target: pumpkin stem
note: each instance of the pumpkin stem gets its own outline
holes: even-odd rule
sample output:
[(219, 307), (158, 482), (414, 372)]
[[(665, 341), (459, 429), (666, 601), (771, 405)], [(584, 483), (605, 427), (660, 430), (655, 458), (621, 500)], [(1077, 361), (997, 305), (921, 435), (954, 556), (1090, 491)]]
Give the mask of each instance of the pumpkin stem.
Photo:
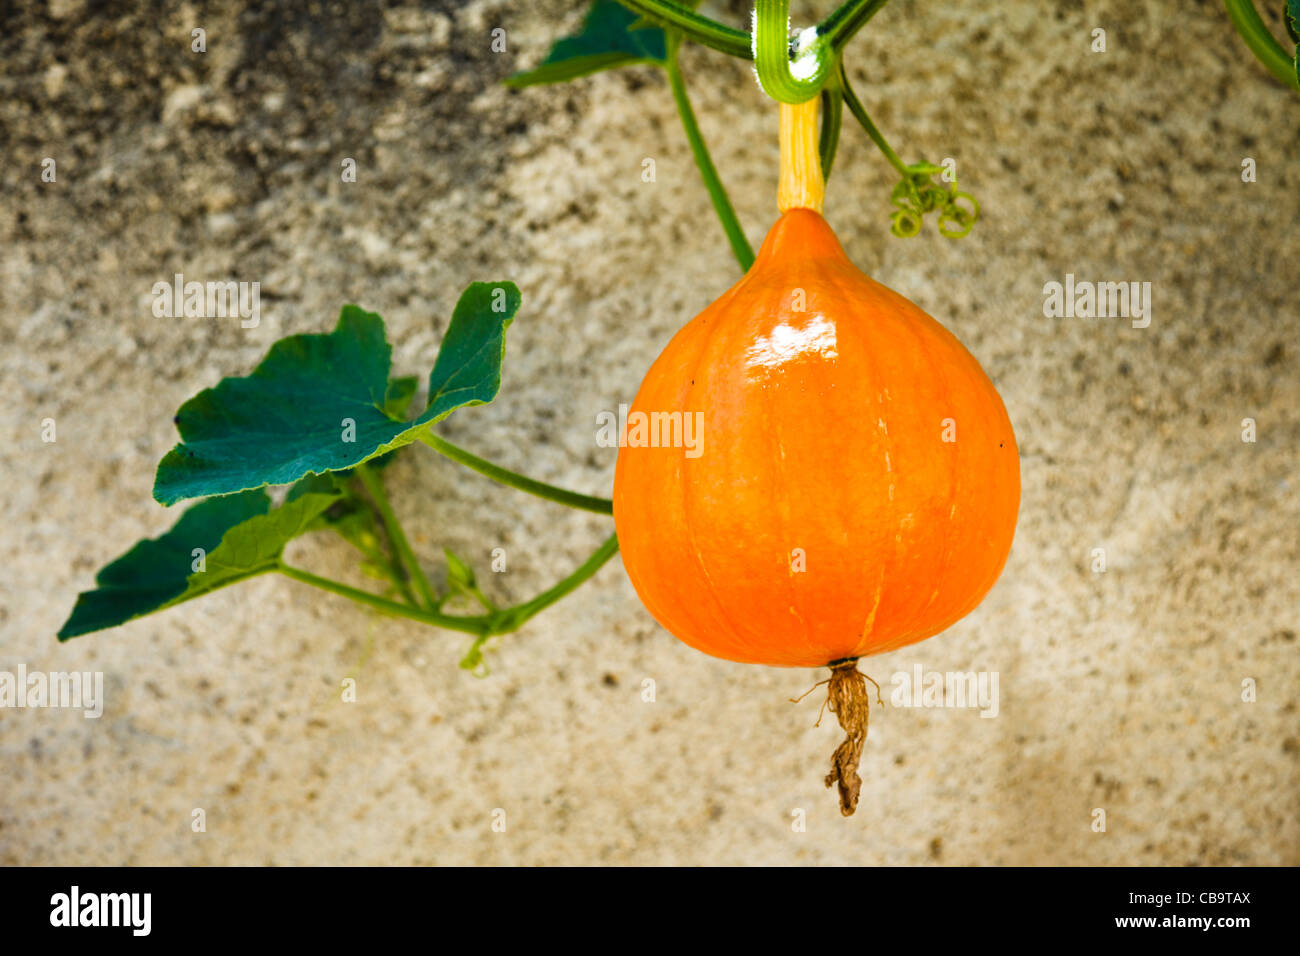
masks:
[(835, 751), (831, 759), (831, 772), (825, 777), (825, 784), (828, 788), (837, 783), (842, 815), (849, 816), (855, 812), (861, 788), (861, 778), (857, 772), (868, 729), (869, 699), (866, 684), (869, 680), (875, 685), (878, 703), (882, 706), (879, 685), (857, 669), (856, 658), (833, 662), (826, 705), (836, 716), (841, 727), (846, 733), (846, 738)]
[(815, 96), (805, 102), (797, 104), (780, 103), (779, 141), (780, 145), (780, 175), (778, 191), (778, 207), (782, 214), (794, 208), (808, 208), (820, 214), (823, 208), (825, 185), (820, 163), (819, 148), (818, 112), (820, 97)]

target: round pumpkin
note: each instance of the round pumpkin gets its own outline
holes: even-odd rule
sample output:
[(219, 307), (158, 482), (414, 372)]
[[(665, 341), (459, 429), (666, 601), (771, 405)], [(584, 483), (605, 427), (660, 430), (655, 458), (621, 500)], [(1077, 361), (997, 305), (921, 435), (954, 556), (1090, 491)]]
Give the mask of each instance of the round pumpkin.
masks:
[(850, 262), (824, 218), (811, 208), (790, 208), (773, 226), (747, 275), (675, 335), (645, 376), (628, 414), (614, 481), (614, 516), (625, 569), (645, 607), (670, 632), (699, 651), (728, 660), (777, 666), (820, 667), (899, 648), (943, 631), (978, 605), (1006, 562), (1015, 529), (1020, 493), (1018, 449), (1000, 396), (976, 360), (950, 332), (906, 298), (867, 277)]

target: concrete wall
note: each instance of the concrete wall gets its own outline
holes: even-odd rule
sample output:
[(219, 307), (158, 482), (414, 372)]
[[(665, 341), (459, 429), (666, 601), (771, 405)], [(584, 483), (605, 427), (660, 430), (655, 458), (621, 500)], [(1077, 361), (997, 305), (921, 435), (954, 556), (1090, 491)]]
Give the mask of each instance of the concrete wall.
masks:
[[(645, 67), (513, 94), (496, 81), (542, 58), (552, 37), (579, 21), (577, 2), (255, 10), (250, 3), (11, 7), (0, 25), (0, 127), (6, 192), (0, 206), (0, 470), (0, 669), (103, 671), (108, 703), (98, 721), (68, 711), (0, 710), (0, 863), (263, 864), (363, 863), (1300, 864), (1300, 806), (1297, 291), (1300, 250), (1300, 102), (1253, 61), (1217, 3), (1134, 2), (889, 5), (850, 46), (849, 64), (868, 109), (905, 159), (954, 157), (985, 214), (969, 239), (894, 239), (887, 232), (892, 169), (849, 120), (829, 188), (826, 214), (857, 264), (946, 323), (978, 357), (1003, 394), (1022, 446), (1023, 503), (1015, 546), (1000, 582), (979, 609), (939, 638), (864, 663), (882, 684), (898, 671), (997, 671), (1001, 711), (886, 708), (873, 715), (861, 809), (846, 821), (820, 781), (839, 735), (831, 720), (813, 728), (817, 699), (787, 703), (825, 674), (729, 664), (694, 652), (659, 628), (638, 603), (617, 559), (577, 593), (495, 646), (486, 680), (456, 669), (464, 637), (390, 620), (276, 576), (258, 579), (166, 613), (60, 646), (53, 635), (99, 566), (176, 519), (149, 498), (155, 464), (176, 439), (171, 414), (195, 391), (249, 370), (280, 335), (328, 330), (349, 300), (385, 315), (399, 370), (426, 374), (458, 293), (470, 280), (512, 278), (524, 293), (497, 402), (456, 414), (442, 432), (477, 453), (551, 483), (608, 495), (616, 452), (595, 445), (595, 415), (628, 400), (668, 336), (739, 276), (689, 154), (662, 75)], [(611, 523), (505, 490), (414, 447), (391, 470), (397, 506), (435, 577), (446, 544), (486, 568), (492, 547), (508, 549), (510, 572), (482, 575), (499, 599), (522, 600), (568, 572), (607, 534)], [(693, 47), (682, 58), (702, 127), (753, 243), (775, 217), (776, 117), (745, 64)], [(262, 282), (263, 322), (153, 318), (150, 288), (174, 275)], [(1152, 322), (1044, 318), (1042, 286), (1065, 277), (1152, 282)], [(345, 544), (315, 537), (291, 545), (293, 561), (360, 584)], [(743, 8), (709, 3), (710, 14), (743, 25)], [(830, 4), (798, 3), (796, 23), (824, 15)], [(208, 53), (189, 52), (191, 27), (207, 29)], [(342, 158), (358, 160), (358, 183), (340, 183)], [(338, 699), (346, 676), (358, 678), (358, 703)], [(58, 183), (40, 182), (42, 158), (56, 158)], [(495, 26), (507, 28), (506, 54), (487, 48)], [(1094, 27), (1108, 30), (1106, 54), (1089, 52)], [(39, 440), (43, 418), (57, 420), (57, 444)], [(1257, 160), (1258, 182), (1241, 182), (1242, 158)], [(1241, 441), (1242, 419), (1256, 419), (1258, 442)], [(507, 832), (491, 832), (493, 808), (507, 810)], [(657, 182), (641, 182), (643, 158), (656, 159)], [(1106, 549), (1107, 572), (1090, 570), (1093, 548)], [(191, 832), (192, 809), (206, 810), (207, 832)], [(657, 701), (641, 702), (642, 679), (656, 680)], [(1093, 809), (1107, 810), (1106, 833), (1092, 832)]]

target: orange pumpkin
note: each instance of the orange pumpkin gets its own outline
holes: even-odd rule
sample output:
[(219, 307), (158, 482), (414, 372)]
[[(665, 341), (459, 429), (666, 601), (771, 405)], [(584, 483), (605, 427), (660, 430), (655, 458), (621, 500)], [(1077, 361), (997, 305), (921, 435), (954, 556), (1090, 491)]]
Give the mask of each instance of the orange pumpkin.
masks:
[(745, 277), (676, 334), (649, 370), (629, 411), (614, 476), (614, 515), (624, 566), (643, 604), (668, 631), (704, 653), (734, 661), (792, 667), (832, 666), (828, 703), (849, 736), (835, 753), (826, 784), (840, 784), (841, 811), (852, 814), (861, 784), (855, 771), (866, 735), (868, 698), (855, 660), (930, 638), (973, 610), (993, 585), (1009, 555), (1019, 504), (1019, 459), (1012, 427), (1000, 397), (976, 360), (949, 331), (907, 299), (866, 276), (851, 263), (822, 215), (814, 100), (808, 106), (782, 107), (782, 212)]
[[(1007, 558), (1016, 524), (1020, 486), (1016, 441), (1001, 398), (975, 359), (952, 334), (913, 303), (863, 274), (850, 262), (824, 218), (810, 209), (794, 208), (780, 216), (744, 278), (676, 334), (647, 373), (631, 407), (614, 481), (614, 515), (625, 569), (647, 609), (672, 634), (705, 653), (739, 662), (810, 668), (896, 649), (941, 632), (972, 610), (991, 588)], [(678, 413), (698, 423), (698, 448), (676, 447), (662, 434)]]

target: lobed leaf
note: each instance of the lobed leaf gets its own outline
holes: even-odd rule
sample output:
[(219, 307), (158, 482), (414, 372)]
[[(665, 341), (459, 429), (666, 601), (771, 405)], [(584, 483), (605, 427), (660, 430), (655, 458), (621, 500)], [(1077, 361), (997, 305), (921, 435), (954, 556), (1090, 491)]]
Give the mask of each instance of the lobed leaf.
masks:
[(391, 417), (401, 420), (407, 417), (410, 404), (418, 389), (419, 381), (417, 376), (402, 376), (391, 380), (388, 385), (385, 400), (385, 410)]
[[(286, 542), (313, 528), (315, 520), (341, 496), (337, 490), (305, 490), (278, 508), (271, 509), (269, 495), (260, 489), (202, 501), (186, 510), (173, 527), (159, 538), (143, 540), (101, 570), (96, 578), (97, 588), (80, 594), (70, 615), (57, 636), (63, 640), (115, 626), (192, 599), (241, 580), (276, 569)], [(201, 570), (194, 568), (202, 556)]]
[(182, 441), (160, 461), (153, 496), (166, 506), (187, 498), (229, 494), (268, 485), (289, 484), (307, 475), (343, 471), (411, 443), (418, 432), (462, 406), (490, 402), (499, 390), (505, 331), (520, 305), (520, 295), (513, 283), (471, 283), (458, 301), (430, 377), (429, 402), (422, 414), (407, 422), (404, 417), (415, 388), (409, 379), (388, 380), (392, 354), (381, 317), (353, 305), (345, 306), (333, 333), (292, 336), (278, 341), (249, 377), (225, 379), (181, 405), (176, 420)]
[(581, 33), (557, 40), (541, 64), (532, 70), (516, 73), (504, 81), (507, 85), (518, 88), (534, 85), (564, 82), (602, 70), (633, 64), (664, 64), (667, 59), (667, 44), (664, 32), (612, 0), (594, 0), (584, 20)]

